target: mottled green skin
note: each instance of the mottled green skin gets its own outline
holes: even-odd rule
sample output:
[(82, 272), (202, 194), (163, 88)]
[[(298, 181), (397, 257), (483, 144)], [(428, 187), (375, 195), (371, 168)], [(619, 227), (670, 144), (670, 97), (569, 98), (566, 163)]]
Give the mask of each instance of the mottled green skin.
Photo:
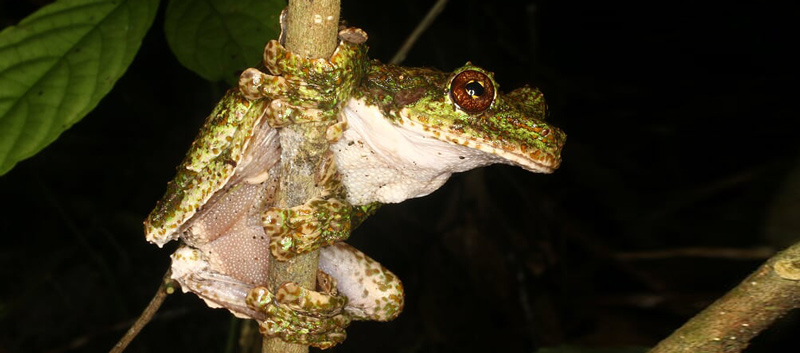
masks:
[(262, 222), (270, 237), (270, 250), (276, 258), (282, 260), (332, 244), (338, 241), (346, 240), (351, 231), (379, 208), (381, 204), (373, 203), (366, 205), (354, 206), (342, 201), (343, 195), (337, 198), (331, 197), (321, 197), (315, 198), (300, 206), (289, 208), (272, 207), (266, 210), (262, 218)]
[[(557, 168), (560, 162), (560, 151), (566, 137), (562, 131), (543, 122), (546, 108), (543, 96), (538, 90), (524, 87), (503, 96), (491, 73), (468, 63), (451, 74), (430, 69), (408, 68), (367, 61), (364, 43), (344, 43), (330, 61), (303, 59), (287, 51), (277, 42), (272, 41), (265, 51), (265, 65), (273, 75), (284, 75), (278, 78), (253, 70), (245, 71), (240, 87), (249, 97), (274, 99), (270, 107), (270, 125), (275, 126), (312, 121), (335, 122), (343, 103), (351, 98), (364, 99), (382, 110), (386, 118), (403, 125), (401, 117), (420, 124), (434, 137), (481, 149), (491, 149), (492, 153), (515, 155), (517, 159), (534, 160), (545, 171)], [(320, 170), (319, 183), (325, 186), (325, 194), (300, 206), (291, 208), (269, 208), (261, 219), (271, 238), (271, 252), (280, 260), (346, 239), (353, 227), (376, 209), (378, 204), (354, 206), (342, 201), (345, 196), (333, 163), (327, 162)], [(263, 299), (250, 301), (250, 305), (282, 318), (281, 325), (270, 320), (262, 321), (262, 329), (267, 335), (279, 336), (286, 340), (322, 346), (332, 345), (343, 338), (344, 329), (325, 327), (330, 321), (309, 323), (292, 315), (276, 315), (269, 299), (263, 301), (265, 289), (258, 289), (249, 296)], [(450, 82), (457, 74), (467, 70), (481, 72), (490, 78), (495, 96), (489, 108), (477, 113), (467, 113), (452, 101)], [(335, 140), (344, 128), (340, 123), (334, 126), (331, 140)], [(279, 90), (271, 89), (262, 82), (272, 82)], [(391, 309), (402, 307), (388, 304)]]
[[(267, 123), (274, 128), (305, 122), (326, 122), (331, 125), (329, 137), (334, 140), (344, 127), (336, 124), (340, 109), (363, 79), (367, 65), (365, 40), (367, 35), (357, 29), (348, 29), (339, 34), (343, 39), (330, 60), (312, 60), (299, 57), (288, 51), (276, 41), (269, 42), (265, 50), (265, 64), (270, 75), (251, 68), (242, 74), (239, 88), (229, 91), (209, 117), (180, 166), (164, 197), (145, 221), (146, 238), (160, 246), (180, 235), (182, 229), (216, 192), (226, 188), (240, 162), (257, 125)], [(377, 205), (352, 206), (337, 200), (345, 198), (333, 161), (329, 156), (319, 168), (317, 180), (326, 190), (320, 197), (310, 200), (307, 204), (289, 209), (267, 208), (263, 217), (265, 229), (270, 236), (270, 249), (278, 259), (285, 259), (302, 252), (311, 251), (345, 238), (350, 234), (351, 224), (358, 224), (376, 209)], [(265, 314), (261, 324), (264, 333), (290, 341), (325, 348), (340, 342), (346, 337), (344, 330), (352, 319), (341, 311), (348, 299), (337, 294), (334, 281), (331, 288), (322, 292), (306, 290), (293, 283), (285, 283), (274, 296), (265, 286), (253, 289), (247, 299), (248, 305)], [(385, 320), (395, 317), (402, 306), (402, 297), (384, 305), (387, 313), (376, 318)], [(317, 278), (326, 278), (326, 274), (320, 273)], [(262, 153), (278, 153), (278, 151), (262, 151)], [(400, 283), (392, 277), (388, 281)]]
[(369, 103), (380, 107), (387, 119), (398, 120), (397, 112), (410, 103), (418, 100), (423, 97), (443, 98), (441, 85), (446, 79), (448, 74), (434, 69), (426, 68), (411, 68), (390, 64), (384, 64), (374, 59), (370, 64), (364, 81), (354, 93), (354, 97), (367, 99)]
[[(469, 63), (451, 73), (421, 68), (407, 68), (367, 61), (366, 34), (356, 28), (342, 31), (342, 41), (330, 60), (307, 59), (288, 51), (277, 41), (271, 41), (265, 48), (264, 63), (272, 75), (251, 69), (244, 71), (239, 87), (249, 99), (271, 99), (267, 109), (267, 119), (272, 127), (312, 121), (335, 122), (344, 103), (351, 98), (362, 98), (381, 108), (386, 118), (401, 123), (401, 116), (424, 127), (433, 137), (499, 154), (508, 154), (512, 158), (530, 160), (541, 165), (541, 170), (553, 170), (560, 164), (560, 152), (565, 140), (564, 132), (544, 122), (546, 107), (543, 95), (537, 90), (525, 86), (506, 95), (499, 93), (499, 86), (491, 73)], [(333, 170), (330, 176), (319, 181), (329, 192), (303, 205), (288, 209), (271, 208), (264, 213), (263, 223), (271, 237), (273, 255), (282, 260), (347, 238), (352, 228), (350, 217), (353, 206), (340, 201), (345, 195), (331, 162), (327, 168)], [(489, 78), (494, 88), (495, 96), (489, 108), (478, 113), (468, 113), (452, 102), (450, 85), (453, 77), (467, 70), (481, 72)], [(334, 141), (344, 128), (341, 123), (331, 126), (330, 138)]]
[[(289, 282), (282, 285), (274, 296), (266, 287), (257, 287), (249, 292), (246, 301), (249, 306), (265, 313), (267, 318), (260, 322), (260, 331), (266, 336), (276, 336), (288, 342), (300, 343), (324, 349), (329, 348), (345, 340), (346, 336), (345, 329), (353, 319), (342, 311), (348, 299), (336, 295), (334, 287), (323, 288), (323, 293), (308, 290), (294, 283)], [(321, 272), (320, 277), (326, 276)], [(331, 284), (335, 287), (335, 281)]]
[[(273, 75), (262, 73), (255, 69), (249, 69), (242, 74), (239, 90), (233, 89), (220, 101), (199, 133), (163, 198), (145, 221), (146, 238), (160, 246), (169, 241), (177, 238), (180, 229), (213, 195), (227, 184), (240, 161), (255, 127), (262, 117), (273, 127), (279, 127), (291, 123), (315, 121), (325, 121), (335, 123), (343, 102), (352, 94), (358, 82), (362, 80), (366, 67), (366, 34), (357, 29), (347, 29), (340, 35), (360, 42), (341, 41), (330, 61), (322, 59), (305, 59), (288, 51), (276, 41), (271, 41), (264, 50), (265, 65)], [(334, 213), (341, 214), (350, 213), (341, 210), (339, 202), (324, 206)], [(335, 178), (330, 178), (331, 189), (337, 188)], [(307, 252), (319, 247), (300, 247)], [(323, 207), (319, 200), (315, 200), (317, 207)], [(349, 225), (342, 228), (349, 234)], [(337, 126), (331, 130), (342, 129)]]
[(228, 91), (209, 116), (180, 166), (175, 177), (168, 185), (166, 194), (149, 215), (144, 223), (147, 240), (160, 246), (178, 237), (180, 227), (188, 220), (219, 190), (225, 186), (233, 175), (236, 167), (241, 161), (254, 130), (262, 115), (266, 102), (247, 100), (236, 88)]
[[(504, 157), (533, 161), (542, 165), (543, 170), (554, 170), (560, 163), (560, 152), (566, 137), (562, 131), (544, 122), (546, 104), (540, 91), (527, 87), (517, 89), (507, 95), (497, 93), (490, 107), (479, 113), (467, 113), (452, 102), (449, 92), (451, 79), (463, 71), (471, 70), (483, 73), (488, 76), (494, 87), (494, 91), (499, 93), (499, 86), (491, 73), (469, 63), (451, 73), (422, 68), (406, 68), (394, 65), (383, 65), (373, 60), (366, 70), (366, 75), (358, 85), (342, 82), (338, 79), (345, 76), (358, 81), (359, 75), (346, 76), (337, 74), (337, 80), (324, 80), (314, 75), (316, 82), (335, 83), (344, 90), (352, 90), (352, 97), (364, 99), (381, 108), (386, 118), (401, 124), (401, 116), (422, 126), (432, 137), (480, 149), (489, 149), (496, 154), (508, 154)], [(272, 237), (272, 252), (278, 258), (285, 259), (347, 238), (352, 228), (350, 217), (353, 206), (340, 201), (344, 196), (341, 190), (310, 201), (304, 205), (288, 209), (271, 208), (264, 214), (263, 223)], [(317, 70), (332, 72), (345, 71), (359, 74), (365, 65), (342, 59), (334, 64), (338, 70), (325, 65), (317, 65)], [(292, 58), (280, 61), (295, 62), (301, 60), (285, 51), (278, 43), (268, 46), (267, 52), (278, 53), (265, 55), (265, 59)], [(365, 60), (363, 44), (355, 47), (350, 44), (346, 48), (356, 54), (337, 56), (354, 60)], [(333, 177), (322, 183), (332, 190), (340, 187), (339, 179)], [(297, 66), (309, 73), (311, 65), (307, 63)], [(277, 66), (267, 61), (267, 67)], [(285, 71), (291, 67), (280, 67)], [(305, 59), (313, 63), (318, 61)]]
[(268, 111), (269, 124), (273, 127), (280, 127), (288, 124), (317, 121), (336, 122), (338, 115), (343, 103), (350, 98), (363, 77), (367, 67), (366, 44), (366, 34), (359, 29), (349, 28), (340, 32), (341, 42), (329, 60), (321, 59), (308, 59), (289, 51), (276, 40), (270, 41), (265, 48), (264, 64), (271, 74), (264, 73), (254, 68), (245, 70), (240, 79), (240, 88), (249, 99), (266, 99), (271, 101)]
[[(550, 171), (558, 167), (565, 136), (562, 131), (544, 122), (546, 106), (543, 96), (538, 90), (524, 87), (503, 95), (492, 74), (469, 63), (451, 73), (421, 68), (407, 68), (366, 61), (364, 44), (347, 43), (330, 64), (316, 60), (302, 59), (288, 52), (276, 42), (271, 42), (266, 51), (264, 64), (274, 73), (280, 72), (291, 77), (292, 85), (301, 84), (297, 89), (287, 89), (288, 96), (279, 98), (284, 104), (276, 109), (270, 124), (275, 126), (310, 121), (333, 121), (348, 98), (364, 99), (382, 110), (384, 117), (401, 125), (404, 118), (423, 126), (433, 137), (480, 149), (490, 149), (493, 154), (509, 154), (505, 157), (534, 161), (540, 164), (538, 171)], [(325, 186), (325, 194), (300, 206), (291, 208), (269, 208), (261, 219), (271, 238), (271, 252), (280, 260), (346, 239), (352, 229), (381, 205), (376, 203), (354, 206), (342, 201), (345, 195), (333, 163), (327, 162), (320, 170), (319, 183)], [(261, 300), (250, 300), (251, 306), (282, 318), (281, 325), (270, 319), (261, 323), (264, 334), (281, 337), (286, 340), (326, 347), (344, 338), (343, 327), (327, 327), (330, 321), (312, 322), (293, 315), (276, 315), (270, 299), (263, 296), (267, 289), (259, 289), (250, 293)], [(467, 113), (452, 101), (450, 82), (458, 74), (467, 70), (479, 71), (489, 77), (494, 88), (495, 96), (490, 107), (478, 113)], [(245, 92), (260, 92), (262, 97), (269, 97), (270, 90), (251, 82), (264, 82), (268, 75), (251, 71), (245, 73), (242, 83), (258, 89), (242, 87)], [(386, 317), (395, 317), (402, 306), (402, 297), (395, 303), (388, 303)], [(317, 97), (314, 92), (333, 97), (328, 99)], [(315, 109), (325, 106), (326, 114)], [(317, 88), (311, 92), (304, 90), (309, 86)], [(332, 141), (340, 133), (333, 133)]]
[[(330, 59), (308, 59), (290, 52), (276, 40), (270, 41), (265, 48), (264, 63), (270, 74), (252, 68), (243, 72), (240, 81), (240, 89), (249, 99), (270, 101), (266, 109), (267, 119), (271, 127), (280, 127), (288, 124), (310, 122), (330, 122), (328, 138), (335, 140), (344, 128), (337, 120), (342, 106), (353, 94), (363, 80), (368, 65), (366, 41), (366, 34), (359, 29), (349, 28), (340, 32), (341, 42)], [(351, 230), (351, 215), (359, 211), (351, 205), (340, 201), (346, 195), (336, 174), (336, 168), (329, 157), (319, 168), (317, 183), (324, 186), (324, 193), (303, 205), (286, 209), (272, 207), (266, 210), (262, 219), (265, 228), (270, 236), (271, 251), (276, 258), (284, 260), (301, 253), (308, 252), (347, 238)]]
[[(486, 151), (516, 161), (531, 162), (522, 166), (532, 170), (550, 172), (560, 165), (560, 151), (566, 137), (562, 131), (543, 122), (546, 108), (542, 93), (526, 86), (503, 96), (491, 73), (468, 63), (452, 73), (420, 68), (406, 68), (367, 61), (366, 34), (354, 28), (340, 32), (341, 43), (330, 60), (306, 59), (291, 53), (276, 41), (270, 42), (265, 49), (264, 62), (269, 74), (248, 68), (241, 76), (239, 90), (232, 90), (217, 107), (199, 135), (163, 199), (145, 222), (148, 240), (161, 244), (177, 237), (176, 231), (217, 191), (226, 186), (241, 159), (254, 127), (261, 117), (273, 128), (299, 123), (312, 122), (329, 123), (328, 140), (335, 141), (347, 126), (339, 118), (342, 107), (350, 98), (363, 99), (381, 109), (385, 118), (401, 126), (421, 127), (430, 137)], [(270, 239), (270, 250), (277, 259), (285, 259), (347, 238), (353, 228), (377, 209), (379, 204), (351, 205), (344, 201), (347, 194), (329, 155), (318, 169), (317, 184), (323, 185), (324, 193), (300, 206), (289, 208), (268, 207), (263, 213), (262, 223)], [(328, 348), (345, 339), (344, 329), (352, 319), (341, 311), (346, 301), (336, 293), (336, 283), (321, 292), (309, 291), (291, 283), (283, 285), (275, 295), (262, 287), (254, 288), (247, 297), (247, 305), (266, 315), (261, 322), (262, 333), (289, 341)], [(452, 101), (450, 84), (453, 77), (466, 70), (478, 71), (488, 76), (496, 94), (490, 106), (479, 112), (468, 113)], [(383, 305), (386, 312), (379, 315), (379, 319), (393, 319), (402, 308), (402, 288), (398, 281), (388, 277), (385, 283), (397, 283), (400, 296)]]
[(262, 223), (266, 231), (270, 236), (270, 249), (274, 257), (280, 260), (285, 260), (298, 254), (308, 252), (347, 239), (353, 229), (376, 211), (381, 206), (376, 203), (365, 205), (352, 205), (344, 201), (346, 192), (342, 184), (331, 153), (323, 157), (323, 162), (318, 168), (316, 183), (323, 186), (322, 194), (299, 206), (289, 208), (269, 207), (262, 216)]
[[(372, 60), (364, 82), (353, 95), (381, 108), (386, 118), (396, 121), (402, 116), (427, 128), (434, 137), (446, 139), (435, 135), (442, 133), (451, 139), (458, 139), (457, 143), (464, 144), (468, 141), (486, 142), (508, 153), (516, 153), (523, 157), (542, 162), (552, 169), (558, 168), (561, 159), (560, 155), (566, 136), (561, 130), (545, 122), (546, 104), (543, 94), (537, 88), (523, 87), (506, 94), (499, 93), (499, 87), (492, 73), (469, 63), (450, 73), (424, 68), (409, 68), (392, 65), (384, 65)], [(467, 113), (452, 102), (450, 85), (452, 78), (468, 69), (486, 74), (494, 85), (496, 96), (489, 109), (479, 113)]]
[[(232, 89), (223, 98), (206, 121), (168, 187), (166, 194), (144, 222), (147, 241), (161, 245), (180, 236), (182, 229), (215, 193), (227, 187), (242, 159), (257, 125), (268, 123), (275, 128), (291, 123), (318, 121), (335, 122), (343, 101), (352, 94), (355, 85), (364, 75), (366, 47), (342, 40), (331, 61), (299, 59), (274, 41), (265, 50), (266, 65), (273, 75), (259, 73), (252, 77), (254, 68), (243, 74), (241, 89)], [(335, 289), (320, 293), (304, 289), (288, 282), (273, 296), (263, 286), (252, 290), (253, 295), (261, 293), (261, 300), (249, 303), (266, 315), (262, 324), (270, 333), (287, 339), (326, 348), (345, 339), (344, 328), (350, 323), (350, 316), (340, 313), (347, 300), (336, 293)], [(344, 218), (337, 232), (327, 231), (321, 233), (322, 241), (314, 244), (330, 244), (343, 234), (349, 234), (351, 206), (342, 204), (334, 199), (314, 199), (309, 204), (313, 219), (326, 224), (325, 229), (333, 229), (336, 220)], [(341, 187), (335, 177), (335, 166), (330, 164), (322, 168), (320, 181), (328, 185), (328, 194), (341, 194)], [(287, 249), (294, 253), (319, 248), (299, 241)], [(286, 245), (285, 237), (273, 236), (275, 243)], [(357, 67), (345, 65), (341, 62), (362, 64)], [(304, 222), (306, 229), (313, 227), (311, 222)], [(276, 150), (261, 153), (280, 153)]]

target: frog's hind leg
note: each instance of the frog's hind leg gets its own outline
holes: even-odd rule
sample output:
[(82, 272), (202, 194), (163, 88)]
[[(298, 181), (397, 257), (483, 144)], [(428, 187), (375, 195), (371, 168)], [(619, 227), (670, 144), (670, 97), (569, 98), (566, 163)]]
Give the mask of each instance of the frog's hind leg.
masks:
[(402, 284), (398, 277), (380, 264), (360, 251), (345, 243), (340, 242), (320, 249), (319, 268), (337, 280), (339, 294), (348, 297), (348, 302), (344, 310), (355, 319), (362, 320), (389, 321), (397, 317), (402, 310), (404, 303), (404, 292)]
[(209, 307), (216, 308), (222, 307), (227, 309), (236, 316), (242, 318), (253, 318), (261, 320), (265, 318), (264, 313), (250, 308), (246, 302), (246, 297), (254, 285), (241, 282), (235, 278), (210, 270), (208, 261), (200, 250), (184, 245), (172, 254), (172, 278), (178, 282), (184, 292), (195, 292)]

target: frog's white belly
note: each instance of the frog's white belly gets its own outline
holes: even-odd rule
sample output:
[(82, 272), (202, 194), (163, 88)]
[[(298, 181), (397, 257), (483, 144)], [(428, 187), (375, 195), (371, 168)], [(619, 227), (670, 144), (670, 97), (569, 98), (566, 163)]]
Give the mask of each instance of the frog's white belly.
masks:
[(369, 105), (364, 100), (350, 99), (342, 111), (343, 117), (348, 122), (348, 127), (339, 141), (330, 147), (335, 156), (336, 163), (348, 192), (348, 201), (356, 206), (372, 202), (395, 203), (411, 198), (424, 196), (436, 190), (455, 172), (465, 171), (481, 166), (505, 161), (498, 156), (475, 149), (439, 140), (427, 135), (420, 131), (406, 128), (402, 122), (394, 122), (384, 117), (379, 108)]

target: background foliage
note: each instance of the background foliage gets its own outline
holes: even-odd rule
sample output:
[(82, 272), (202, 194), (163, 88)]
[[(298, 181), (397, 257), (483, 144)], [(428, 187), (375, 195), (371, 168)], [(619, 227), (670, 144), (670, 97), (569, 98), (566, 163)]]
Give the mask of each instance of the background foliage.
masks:
[[(798, 151), (793, 126), (797, 113), (788, 84), (790, 11), (761, 3), (746, 7), (694, 4), (689, 6), (597, 2), (453, 0), (409, 55), (406, 64), (451, 69), (469, 61), (493, 70), (506, 91), (527, 83), (543, 88), (550, 104), (552, 121), (569, 133), (562, 169), (550, 176), (532, 175), (512, 167), (496, 166), (460, 175), (429, 197), (386, 207), (354, 234), (350, 242), (386, 265), (404, 280), (408, 296), (404, 315), (390, 323), (354, 323), (347, 341), (333, 352), (439, 352), (530, 351), (570, 343), (569, 347), (650, 346), (754, 269), (770, 251), (797, 239)], [(0, 278), (5, 283), (0, 300), (0, 346), (4, 352), (105, 352), (150, 299), (175, 244), (161, 250), (143, 241), (141, 222), (160, 196), (205, 117), (228, 86), (204, 80), (173, 55), (164, 25), (179, 2), (163, 3), (132, 64), (110, 92), (84, 120), (67, 130), (50, 146), (0, 179), (0, 195), (7, 202), (0, 217), (0, 233), (7, 241), (0, 252)], [(172, 295), (158, 317), (129, 348), (129, 352), (168, 351), (220, 352), (236, 345), (230, 328), (237, 325), (225, 311), (207, 309), (196, 297)], [(388, 60), (426, 10), (430, 1), (383, 2), (344, 0), (342, 18), (368, 32), (371, 57)], [(760, 337), (749, 352), (769, 352), (796, 343), (797, 317), (788, 317)], [(0, 23), (12, 25), (39, 8), (41, 1), (0, 1)], [(201, 66), (226, 61), (221, 54)], [(675, 249), (697, 249), (692, 257)], [(719, 252), (719, 248), (736, 248), (740, 252)], [(233, 73), (220, 69), (220, 80)]]
[(3, 89), (0, 95), (0, 176), (20, 160), (31, 156), (52, 142), (65, 130), (93, 109), (125, 71), (139, 48), (142, 38), (149, 28), (158, 7), (158, 0), (139, 1), (134, 4), (130, 1), (74, 0), (59, 2), (45, 7), (11, 27), (5, 28), (0, 34), (0, 85)]

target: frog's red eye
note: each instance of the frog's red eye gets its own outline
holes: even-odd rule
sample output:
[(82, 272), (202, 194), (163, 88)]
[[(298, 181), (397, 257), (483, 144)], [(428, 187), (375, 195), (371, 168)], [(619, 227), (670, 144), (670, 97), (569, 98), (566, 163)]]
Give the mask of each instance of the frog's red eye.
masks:
[(484, 111), (490, 107), (495, 97), (495, 90), (491, 79), (485, 74), (481, 72), (473, 70), (468, 70), (460, 73), (453, 78), (450, 85), (451, 92), (450, 92), (452, 100), (463, 110), (468, 113), (479, 113)]

